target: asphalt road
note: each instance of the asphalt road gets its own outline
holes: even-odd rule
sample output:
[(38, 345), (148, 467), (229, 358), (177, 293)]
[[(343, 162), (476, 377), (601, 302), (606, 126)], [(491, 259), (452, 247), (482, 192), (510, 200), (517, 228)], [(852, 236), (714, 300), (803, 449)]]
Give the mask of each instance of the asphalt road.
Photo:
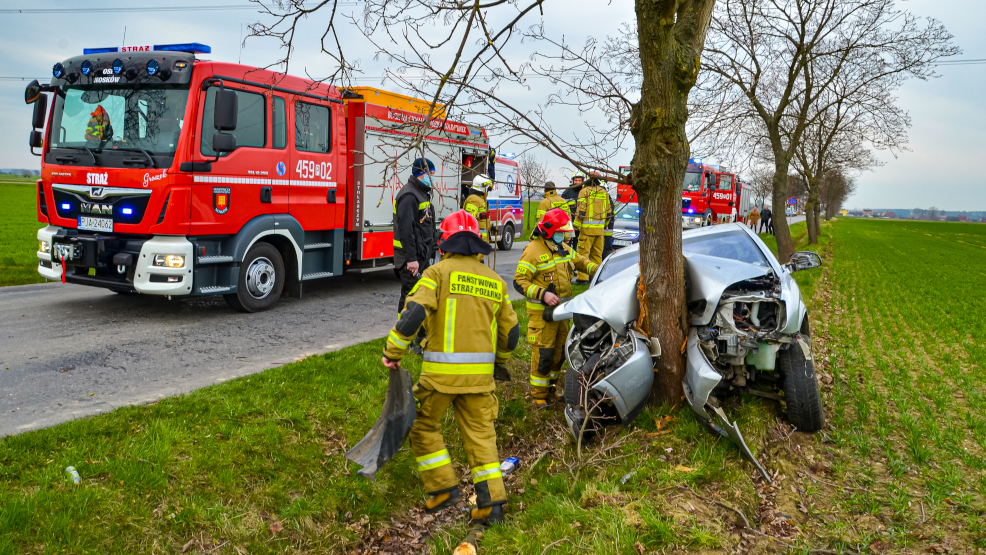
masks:
[[(353, 274), (305, 283), (303, 299), (282, 298), (271, 311), (244, 315), (228, 308), (220, 296), (169, 300), (154, 296), (123, 296), (101, 289), (69, 284), (43, 284), (0, 288), (0, 436), (19, 433), (132, 404), (142, 404), (294, 361), (304, 356), (340, 348), (384, 336), (395, 321), (399, 284), (391, 270), (364, 274)], [(511, 251), (497, 253), (496, 271), (510, 283), (525, 243), (517, 243)]]

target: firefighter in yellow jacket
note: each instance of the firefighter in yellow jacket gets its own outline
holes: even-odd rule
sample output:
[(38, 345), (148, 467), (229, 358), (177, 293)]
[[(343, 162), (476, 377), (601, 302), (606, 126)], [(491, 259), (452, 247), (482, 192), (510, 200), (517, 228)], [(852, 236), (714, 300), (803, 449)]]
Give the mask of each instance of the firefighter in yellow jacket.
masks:
[(489, 230), (488, 207), (487, 196), (490, 189), (493, 185), (493, 181), (490, 177), (481, 174), (475, 177), (472, 185), (470, 189), (470, 195), (466, 198), (463, 208), (477, 219), (482, 239), (489, 241)]
[(546, 406), (551, 392), (560, 375), (564, 343), (569, 330), (569, 322), (544, 322), (543, 313), (545, 306), (554, 306), (572, 296), (572, 275), (577, 270), (592, 275), (599, 266), (563, 243), (567, 235), (574, 233), (570, 217), (563, 209), (550, 209), (538, 223), (530, 242), (525, 248), (514, 276), (514, 287), (525, 297), (528, 316), (528, 340), (532, 348), (531, 358), (530, 391), (537, 405)]
[[(605, 239), (605, 229), (607, 222), (613, 215), (613, 208), (607, 190), (600, 185), (599, 179), (593, 178), (588, 185), (583, 187), (578, 197), (576, 211), (573, 215), (575, 226), (579, 228), (578, 253), (586, 257), (597, 265), (601, 262)], [(590, 277), (584, 272), (579, 270), (577, 283), (586, 283)]]
[(384, 351), (383, 365), (395, 369), (420, 326), (424, 325), (427, 334), (423, 344), (422, 374), (413, 389), (418, 412), (410, 433), (411, 446), (426, 490), (430, 496), (424, 507), (429, 514), (458, 503), (461, 496), (457, 476), (441, 432), (441, 419), (451, 405), (460, 430), (477, 496), (477, 507), (472, 509), (471, 516), (476, 523), (487, 524), (503, 520), (502, 506), (507, 499), (500, 468), (494, 425), (499, 404), (494, 394), (494, 368), (506, 362), (519, 341), (518, 319), (508, 298), (506, 282), (481, 262), (481, 256), (491, 253), (491, 246), (480, 238), (477, 219), (462, 209), (443, 219), (440, 247), (443, 254), (441, 261), (426, 270), (407, 298), (405, 308), (389, 335)]
[(557, 190), (554, 182), (549, 181), (544, 184), (544, 197), (539, 204), (536, 213), (536, 220), (540, 221), (547, 212), (555, 207), (563, 210), (570, 216), (569, 205), (568, 201), (557, 194)]

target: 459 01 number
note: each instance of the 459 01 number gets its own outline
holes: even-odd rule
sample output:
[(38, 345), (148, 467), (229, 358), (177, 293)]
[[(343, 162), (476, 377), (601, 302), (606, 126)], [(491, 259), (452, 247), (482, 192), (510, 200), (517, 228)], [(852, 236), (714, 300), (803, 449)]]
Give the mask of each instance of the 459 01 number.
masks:
[(327, 179), (331, 179), (332, 164), (328, 162), (317, 162), (310, 160), (299, 160), (296, 166), (296, 172), (301, 179), (322, 178)]

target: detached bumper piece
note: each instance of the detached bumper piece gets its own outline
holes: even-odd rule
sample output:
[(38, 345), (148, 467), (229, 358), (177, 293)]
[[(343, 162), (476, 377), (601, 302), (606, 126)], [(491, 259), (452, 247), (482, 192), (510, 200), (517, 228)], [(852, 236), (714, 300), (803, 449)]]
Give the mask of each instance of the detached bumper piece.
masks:
[[(751, 463), (769, 483), (773, 483), (770, 476), (748, 447), (735, 421), (731, 423), (721, 408), (708, 405), (710, 394), (722, 379), (710, 363), (699, 345), (697, 329), (693, 327), (689, 333), (687, 344), (687, 365), (685, 379), (683, 383), (686, 401), (702, 422), (709, 428), (723, 437), (730, 439), (739, 449), (743, 457)], [(707, 407), (712, 410), (710, 415)]]

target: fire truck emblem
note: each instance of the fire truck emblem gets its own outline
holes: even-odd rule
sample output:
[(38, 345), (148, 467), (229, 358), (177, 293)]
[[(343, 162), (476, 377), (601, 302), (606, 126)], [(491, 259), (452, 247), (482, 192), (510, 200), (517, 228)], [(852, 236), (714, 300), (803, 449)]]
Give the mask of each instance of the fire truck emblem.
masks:
[(283, 162), (279, 162), (276, 166), (277, 175), (282, 176), (286, 173), (286, 167), (284, 163)]
[(220, 215), (225, 214), (229, 209), (231, 189), (226, 187), (215, 187), (213, 190), (213, 203), (215, 212)]

